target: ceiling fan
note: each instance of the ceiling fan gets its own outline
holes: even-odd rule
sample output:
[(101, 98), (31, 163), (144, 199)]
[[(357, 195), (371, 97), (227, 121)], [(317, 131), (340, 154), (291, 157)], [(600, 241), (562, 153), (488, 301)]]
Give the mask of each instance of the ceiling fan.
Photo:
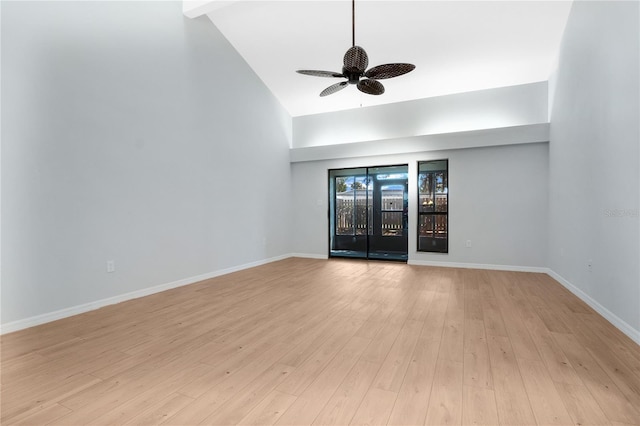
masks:
[(332, 85), (323, 90), (319, 95), (322, 97), (335, 93), (343, 89), (349, 84), (355, 84), (361, 92), (372, 95), (381, 95), (385, 91), (384, 87), (378, 80), (396, 77), (407, 73), (415, 69), (415, 65), (407, 63), (393, 63), (376, 66), (367, 70), (368, 64), (368, 56), (366, 52), (362, 47), (355, 45), (355, 0), (352, 0), (352, 47), (348, 49), (343, 58), (343, 67), (341, 73), (337, 72), (314, 70), (296, 70), (300, 74), (313, 76), (335, 78), (346, 78), (347, 80)]

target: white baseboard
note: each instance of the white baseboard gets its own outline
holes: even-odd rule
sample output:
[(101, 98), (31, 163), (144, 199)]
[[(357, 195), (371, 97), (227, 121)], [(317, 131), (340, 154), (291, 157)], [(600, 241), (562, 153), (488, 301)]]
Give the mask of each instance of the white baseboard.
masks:
[(328, 259), (328, 255), (317, 254), (301, 253), (293, 253), (289, 256), (294, 257), (302, 258), (315, 259), (321, 259), (325, 260)]
[(88, 303), (67, 308), (48, 313), (35, 316), (7, 323), (0, 326), (0, 335), (20, 330), (95, 310), (110, 305), (146, 296), (179, 287), (250, 268), (281, 260), (291, 257), (293, 256), (288, 254), (240, 265), (163, 284), (134, 291)]
[(596, 311), (599, 314), (639, 345), (640, 345), (640, 330), (637, 330), (614, 314), (586, 293), (571, 283), (553, 270), (547, 268), (547, 274), (558, 282)]
[[(544, 267), (534, 267), (518, 266), (504, 265), (484, 264), (466, 263), (446, 262), (415, 260), (409, 259), (407, 263), (410, 265), (423, 266), (433, 266), (457, 268), (478, 269), (524, 272), (546, 273), (548, 269)], [(314, 259), (329, 259), (328, 255), (301, 253), (292, 253), (291, 257), (307, 258)]]
[(549, 268), (541, 267), (520, 266), (506, 265), (484, 264), (451, 262), (432, 261), (409, 259), (408, 265), (445, 267), (456, 268), (474, 269), (495, 270), (506, 271), (523, 272), (546, 273)]

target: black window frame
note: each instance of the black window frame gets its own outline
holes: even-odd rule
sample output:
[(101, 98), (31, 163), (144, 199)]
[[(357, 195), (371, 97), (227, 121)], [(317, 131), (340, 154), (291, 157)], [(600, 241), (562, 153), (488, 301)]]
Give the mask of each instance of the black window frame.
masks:
[[(417, 210), (418, 216), (416, 232), (417, 232), (416, 248), (417, 252), (437, 253), (448, 254), (448, 239), (450, 231), (449, 226), (449, 176), (449, 159), (435, 159), (433, 160), (418, 161), (417, 166)], [(434, 207), (433, 211), (426, 212), (422, 211), (420, 198), (421, 194), (421, 175), (425, 173), (420, 170), (422, 165), (430, 163), (444, 162), (446, 165), (445, 170), (438, 170), (428, 171), (434, 174), (444, 172), (446, 183), (446, 211), (437, 211), (435, 184), (436, 185), (435, 179), (432, 180), (434, 199)], [(426, 216), (444, 216), (446, 225), (446, 237), (441, 240), (444, 240), (444, 246), (437, 246), (433, 248), (429, 247), (422, 248), (420, 243), (422, 218)]]

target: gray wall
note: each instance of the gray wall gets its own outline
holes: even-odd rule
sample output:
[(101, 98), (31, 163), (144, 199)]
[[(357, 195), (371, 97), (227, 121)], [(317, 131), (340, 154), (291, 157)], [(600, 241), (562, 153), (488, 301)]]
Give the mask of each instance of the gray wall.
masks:
[[(2, 325), (150, 287), (283, 255), (289, 252), (289, 240), (281, 225), (289, 222), (291, 177), (288, 159), (292, 119), (208, 19), (183, 19), (180, 2), (2, 2)], [(106, 260), (115, 260), (116, 273), (106, 274)]]
[[(468, 265), (540, 270), (546, 266), (548, 203), (548, 133), (544, 143), (515, 144), (521, 142), (525, 127), (546, 122), (548, 118), (548, 86), (545, 82), (472, 92), (386, 105), (293, 118), (292, 159), (301, 151), (322, 150), (318, 159), (309, 154), (310, 161), (295, 162), (292, 166), (294, 220), (293, 253), (322, 257), (328, 254), (327, 193), (327, 170), (333, 168), (402, 164), (409, 164), (409, 206), (417, 206), (417, 161), (446, 158), (450, 160), (450, 234), (448, 254), (421, 253), (416, 251), (417, 210), (409, 208), (409, 263), (425, 264)], [(402, 153), (403, 137), (444, 133), (451, 136), (438, 150), (428, 149), (429, 141), (424, 141), (424, 149)], [(505, 129), (511, 126), (524, 126), (510, 129), (506, 137), (499, 131), (488, 130), (481, 143), (472, 148), (457, 149), (456, 135), (462, 137), (471, 129)], [(352, 158), (338, 159), (345, 146), (358, 141), (359, 152), (348, 151)], [(394, 154), (381, 155), (379, 148), (395, 146)], [(464, 246), (467, 239), (472, 241), (471, 249)], [(489, 146), (499, 139), (502, 146)]]
[[(604, 2), (576, 1), (573, 5), (561, 47), (558, 69), (550, 84), (553, 93), (551, 105), (549, 257), (548, 265), (560, 279), (580, 293), (613, 322), (640, 342), (640, 188), (639, 69), (640, 57), (639, 2)], [(588, 265), (592, 261), (591, 271)]]
[[(413, 263), (435, 263), (489, 265), (519, 268), (545, 268), (547, 241), (545, 230), (547, 225), (548, 143), (531, 144), (454, 150), (296, 163), (292, 165), (294, 218), (293, 251), (302, 254), (325, 257), (328, 252), (327, 198), (328, 184), (327, 170), (333, 168), (401, 164), (409, 164), (409, 215), (409, 260)], [(417, 161), (449, 158), (450, 204), (450, 229), (449, 254), (420, 253), (416, 252), (417, 206)], [(472, 240), (472, 248), (465, 247), (466, 240)]]
[(293, 148), (299, 148), (436, 134), (544, 123), (548, 122), (548, 86), (546, 81), (528, 84), (490, 89), (376, 106), (298, 117), (293, 117)]

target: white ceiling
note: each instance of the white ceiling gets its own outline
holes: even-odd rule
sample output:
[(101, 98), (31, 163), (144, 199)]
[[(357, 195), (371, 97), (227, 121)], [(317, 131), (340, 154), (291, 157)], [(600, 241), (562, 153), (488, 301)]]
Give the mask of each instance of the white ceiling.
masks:
[(569, 0), (541, 1), (444, 1), (356, 0), (356, 44), (364, 47), (369, 56), (369, 67), (392, 62), (408, 62), (416, 65), (416, 70), (403, 76), (382, 81), (387, 91), (381, 96), (364, 95), (353, 86), (324, 98), (317, 96), (325, 87), (342, 80), (306, 76), (295, 73), (296, 69), (315, 69), (341, 72), (343, 54), (351, 45), (351, 0), (298, 1), (226, 1), (200, 2), (200, 13), (205, 13), (271, 90), (292, 116), (306, 115), (436, 96), (547, 80), (554, 68), (559, 46), (571, 5)]

